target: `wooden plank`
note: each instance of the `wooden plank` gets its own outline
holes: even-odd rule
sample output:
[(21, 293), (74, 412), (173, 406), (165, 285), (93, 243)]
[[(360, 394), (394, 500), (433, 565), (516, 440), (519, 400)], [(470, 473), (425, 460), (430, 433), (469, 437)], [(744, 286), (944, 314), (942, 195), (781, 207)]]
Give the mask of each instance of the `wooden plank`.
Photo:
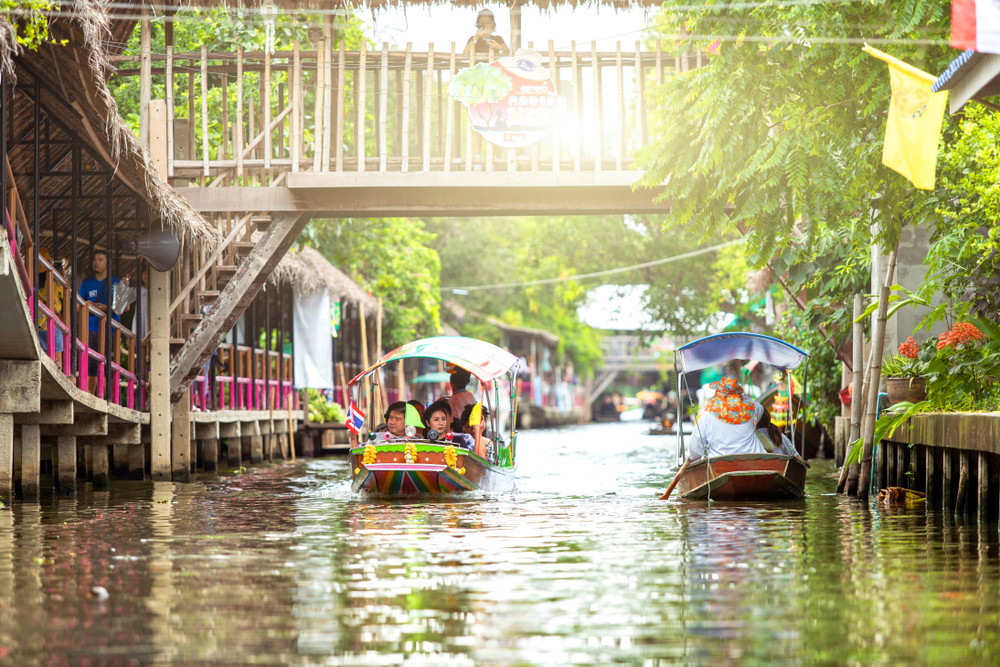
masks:
[(357, 171), (365, 171), (365, 160), (366, 154), (365, 135), (367, 57), (367, 49), (364, 40), (362, 40), (359, 53), (359, 66), (356, 76), (355, 88), (357, 92), (356, 115), (356, 146), (355, 153), (357, 157)]
[(234, 276), (221, 292), (210, 312), (200, 322), (173, 360), (170, 371), (170, 394), (174, 404), (184, 397), (191, 382), (217, 347), (219, 336), (232, 327), (250, 302), (258, 293), (267, 278), (309, 220), (309, 216), (294, 213), (275, 218), (247, 257), (238, 267)]
[(271, 166), (272, 151), (271, 130), (270, 132), (271, 120), (270, 87), (271, 79), (271, 55), (265, 52), (264, 61), (265, 66), (263, 79), (261, 83), (261, 90), (260, 103), (263, 114), (264, 142), (263, 150), (264, 166), (264, 170), (270, 170)]
[(207, 47), (203, 45), (201, 49), (202, 56), (201, 61), (201, 112), (202, 144), (203, 176), (207, 178), (210, 174), (209, 167), (210, 158), (209, 151), (208, 97), (207, 51)]
[(401, 171), (405, 172), (409, 171), (409, 129), (411, 82), (412, 54), (412, 44), (408, 42), (406, 48), (406, 54), (404, 62), (403, 75), (402, 111), (401, 132), (401, 156), (402, 160)]
[(324, 89), (326, 88), (325, 82), (326, 66), (324, 59), (325, 53), (323, 46), (323, 40), (320, 41), (320, 48), (317, 52), (316, 80), (316, 87), (314, 97), (313, 168), (314, 173), (322, 171), (323, 139), (325, 123)]
[(244, 173), (244, 169), (243, 160), (244, 156), (243, 115), (243, 53), (242, 46), (237, 46), (237, 81), (236, 120), (234, 128), (234, 149), (236, 161), (236, 174), (238, 182), (242, 180)]
[(423, 96), (422, 135), (422, 171), (430, 171), (431, 161), (431, 121), (435, 55), (433, 42), (428, 43), (426, 74), (424, 78)]
[(170, 45), (166, 47), (166, 63), (165, 90), (167, 121), (167, 174), (171, 179), (174, 175), (173, 169), (174, 153), (174, 84), (173, 61), (173, 47)]
[[(444, 167), (444, 171), (451, 171), (452, 156), (454, 137), (455, 113), (456, 103), (448, 98), (445, 103), (447, 106), (447, 111), (444, 154), (445, 158)], [(456, 52), (455, 43), (452, 41), (449, 62), (449, 66), (450, 80), (454, 80), (456, 72)], [(443, 91), (439, 90), (439, 95), (444, 95)]]
[[(562, 141), (561, 122), (553, 128), (552, 137), (552, 170), (558, 173), (561, 169), (561, 145)], [(558, 87), (561, 81), (558, 65), (558, 60), (555, 54), (554, 45), (554, 40), (548, 40), (549, 62), (550, 75)]]
[(388, 149), (387, 134), (387, 122), (388, 82), (389, 77), (388, 60), (388, 44), (383, 41), (380, 63), (379, 101), (378, 108), (379, 112), (378, 129), (379, 151), (379, 172), (387, 172), (387, 153)]
[(577, 140), (574, 144), (574, 171), (578, 172), (582, 170), (582, 161), (584, 134), (583, 127), (582, 73), (580, 63), (579, 64), (575, 41), (571, 41), (571, 64), (575, 97), (575, 108), (577, 124)]
[(604, 150), (604, 123), (601, 66), (596, 48), (596, 41), (592, 41), (591, 46), (591, 55), (592, 73), (595, 107), (596, 126), (592, 130), (596, 143), (596, 153), (594, 161), (594, 172), (602, 171)]
[(345, 45), (342, 40), (339, 46), (337, 67), (338, 73), (336, 108), (336, 129), (335, 172), (341, 172), (344, 170), (344, 126), (345, 104), (344, 98), (346, 81), (345, 50)]

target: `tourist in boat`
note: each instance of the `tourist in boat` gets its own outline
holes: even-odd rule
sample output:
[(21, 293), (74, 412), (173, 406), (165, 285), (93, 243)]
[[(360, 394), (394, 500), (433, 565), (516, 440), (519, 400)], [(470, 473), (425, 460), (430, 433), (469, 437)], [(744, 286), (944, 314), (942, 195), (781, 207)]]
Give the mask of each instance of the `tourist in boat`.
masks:
[(688, 447), (689, 457), (693, 462), (702, 458), (707, 454), (712, 457), (738, 454), (767, 453), (756, 433), (756, 409), (758, 404), (744, 395), (740, 383), (734, 378), (727, 377), (711, 383), (710, 387), (716, 394), (708, 400), (704, 410), (697, 420)]
[[(471, 391), (467, 390), (467, 386), (471, 380), (471, 373), (466, 370), (453, 366), (449, 368), (450, 378), (450, 385), (452, 390), (452, 394), (449, 400), (453, 419), (459, 419), (467, 406), (475, 405), (476, 401), (474, 394)], [(462, 430), (461, 423), (457, 423), (452, 430), (460, 432)]]
[(451, 430), (452, 417), (449, 400), (441, 399), (427, 407), (423, 414), (423, 421), (425, 428), (425, 436), (431, 431), (436, 431), (438, 438), (442, 437), (445, 433)]
[(790, 456), (797, 456), (797, 453), (790, 439), (771, 422), (769, 410), (757, 403), (755, 412), (756, 420), (756, 428), (757, 436), (765, 450), (772, 453)]
[[(485, 405), (482, 407), (480, 427), (481, 434), (479, 446), (474, 448), (475, 453), (481, 457), (486, 458), (488, 449), (493, 444), (492, 439), (492, 432), (488, 431), (487, 427), (490, 414), (489, 410)], [(465, 408), (461, 416), (462, 430), (474, 443), (476, 427), (470, 424), (471, 416), (474, 405), (470, 405)]]
[(493, 34), (496, 29), (496, 24), (493, 12), (488, 9), (483, 9), (478, 14), (476, 20), (476, 33), (470, 37), (463, 52), (463, 56), (468, 56), (474, 51), (478, 54), (492, 54), (496, 56), (504, 56), (509, 54), (509, 49), (502, 37)]
[(384, 415), (385, 423), (376, 427), (376, 431), (386, 431), (390, 436), (400, 438), (405, 437), (405, 423), (406, 403), (402, 401), (397, 401), (389, 405)]

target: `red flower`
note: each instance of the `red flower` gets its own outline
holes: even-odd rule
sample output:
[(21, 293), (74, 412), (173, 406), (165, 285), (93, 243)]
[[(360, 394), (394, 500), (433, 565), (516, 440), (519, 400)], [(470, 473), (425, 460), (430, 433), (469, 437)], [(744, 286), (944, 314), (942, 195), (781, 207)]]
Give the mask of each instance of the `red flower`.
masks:
[(910, 336), (899, 346), (898, 351), (900, 355), (912, 359), (916, 359), (919, 352), (919, 347), (914, 338)]
[(959, 322), (954, 325), (951, 330), (942, 333), (937, 342), (937, 349), (941, 349), (945, 347), (956, 347), (965, 343), (979, 341), (987, 338), (976, 326), (968, 322)]

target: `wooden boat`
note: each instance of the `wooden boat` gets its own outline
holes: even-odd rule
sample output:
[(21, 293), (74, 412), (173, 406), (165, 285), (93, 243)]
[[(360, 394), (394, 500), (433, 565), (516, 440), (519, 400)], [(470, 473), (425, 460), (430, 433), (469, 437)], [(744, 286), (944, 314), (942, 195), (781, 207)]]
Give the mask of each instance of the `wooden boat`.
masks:
[(778, 500), (801, 498), (804, 494), (804, 486), (808, 464), (800, 458), (773, 454), (740, 454), (715, 457), (691, 463), (681, 474), (674, 488), (674, 493), (684, 500), (725, 500), (729, 501)]
[[(505, 492), (513, 489), (516, 464), (517, 357), (498, 347), (480, 340), (456, 336), (442, 336), (411, 342), (388, 353), (350, 382), (351, 403), (348, 420), (352, 433), (352, 444), (348, 459), (352, 472), (352, 490), (357, 493), (388, 495), (455, 494), (472, 491)], [(492, 433), (506, 433), (493, 446), (485, 448), (485, 457), (461, 445), (461, 436), (450, 433), (394, 437), (386, 432), (368, 432), (372, 425), (357, 420), (351, 424), (352, 414), (361, 414), (354, 404), (355, 392), (368, 387), (379, 369), (387, 364), (412, 358), (436, 359), (469, 371), (481, 383), (483, 401), (490, 410), (489, 426)], [(510, 411), (505, 430), (500, 427), (498, 406)], [(510, 399), (510, 405), (500, 405), (504, 399)], [(373, 390), (368, 397), (379, 396)]]
[[(714, 455), (688, 463), (682, 467), (664, 498), (668, 497), (672, 491), (685, 500), (728, 500), (735, 501), (792, 499), (803, 497), (808, 464), (797, 456), (762, 453)], [(789, 374), (808, 360), (806, 352), (779, 339), (754, 333), (733, 332), (708, 336), (679, 347), (675, 356), (681, 366), (682, 378), (689, 372), (723, 364), (734, 359), (756, 360)], [(792, 445), (795, 446), (795, 413), (792, 409), (789, 415), (791, 422)], [(684, 448), (682, 432), (679, 438), (679, 449)]]

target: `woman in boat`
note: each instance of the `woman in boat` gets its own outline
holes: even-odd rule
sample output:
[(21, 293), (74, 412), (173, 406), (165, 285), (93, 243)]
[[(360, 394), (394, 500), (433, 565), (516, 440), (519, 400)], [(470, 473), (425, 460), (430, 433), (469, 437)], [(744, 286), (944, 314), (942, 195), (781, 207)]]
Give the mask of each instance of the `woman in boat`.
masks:
[(429, 405), (423, 414), (423, 419), (425, 435), (435, 430), (438, 438), (442, 437), (445, 433), (451, 430), (452, 417), (451, 413), (450, 402), (446, 399), (441, 399)]
[(757, 436), (765, 450), (772, 453), (790, 456), (797, 456), (797, 453), (790, 439), (771, 422), (769, 411), (758, 403), (755, 411)]
[(756, 409), (759, 404), (746, 397), (739, 382), (734, 378), (727, 377), (711, 383), (709, 387), (715, 391), (714, 396), (708, 400), (705, 409), (697, 420), (693, 433), (688, 445), (688, 454), (691, 461), (697, 461), (707, 454), (713, 457), (725, 455), (763, 453), (767, 453), (756, 433)]

